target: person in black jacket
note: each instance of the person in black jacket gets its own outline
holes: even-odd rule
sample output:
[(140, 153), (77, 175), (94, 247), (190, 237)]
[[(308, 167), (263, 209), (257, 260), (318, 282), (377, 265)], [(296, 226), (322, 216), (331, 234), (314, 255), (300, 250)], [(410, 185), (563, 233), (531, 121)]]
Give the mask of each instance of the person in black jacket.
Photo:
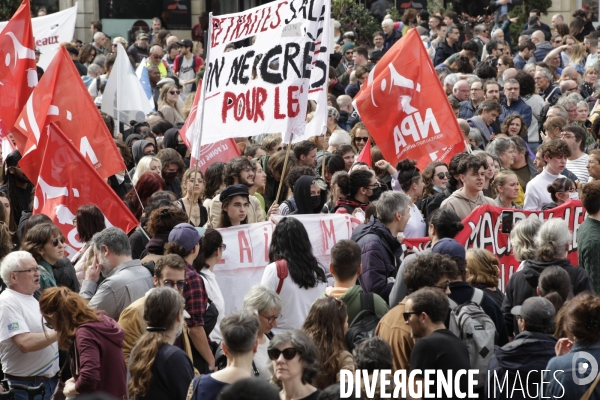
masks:
[(528, 260), (523, 263), (523, 268), (512, 275), (505, 290), (506, 296), (503, 303), (502, 308), (507, 328), (511, 332), (518, 333), (514, 317), (511, 311), (514, 306), (522, 305), (525, 300), (537, 295), (536, 291), (540, 274), (549, 266), (558, 266), (562, 268), (569, 274), (571, 281), (571, 292), (574, 296), (585, 291), (593, 291), (592, 281), (585, 269), (572, 266), (567, 256), (572, 239), (572, 234), (569, 230), (567, 222), (562, 219), (554, 218), (548, 220), (542, 225), (537, 234), (535, 240), (537, 251), (535, 260)]
[(460, 31), (457, 26), (453, 25), (449, 25), (446, 29), (446, 39), (441, 41), (436, 49), (434, 57), (434, 67), (442, 63), (449, 57), (454, 54), (459, 52), (461, 49), (459, 41), (460, 37)]
[[(550, 301), (542, 297), (533, 297), (526, 300), (522, 306), (517, 306), (512, 309), (512, 314), (518, 318), (519, 333), (513, 341), (501, 347), (496, 346), (494, 354), (488, 363), (488, 378), (485, 383), (485, 392), (489, 399), (529, 399), (526, 393), (538, 393), (542, 378), (541, 371), (546, 369), (549, 360), (555, 356), (555, 346), (558, 340), (551, 335), (554, 325), (555, 309)], [(517, 390), (513, 392), (510, 388), (516, 384), (517, 380), (524, 383), (526, 391)], [(502, 388), (499, 383), (508, 375), (508, 384), (504, 383)], [(495, 385), (488, 388), (489, 382)], [(539, 371), (534, 373), (529, 374), (529, 371)]]

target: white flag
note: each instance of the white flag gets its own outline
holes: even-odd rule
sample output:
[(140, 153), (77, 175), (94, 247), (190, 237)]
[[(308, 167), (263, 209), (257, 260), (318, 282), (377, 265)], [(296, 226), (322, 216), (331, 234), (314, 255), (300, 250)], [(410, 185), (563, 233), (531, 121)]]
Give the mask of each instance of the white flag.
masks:
[(153, 108), (147, 97), (143, 87), (131, 65), (127, 54), (122, 45), (117, 46), (117, 57), (104, 91), (101, 110), (114, 118), (127, 124), (132, 120), (140, 122), (145, 121), (145, 117)]

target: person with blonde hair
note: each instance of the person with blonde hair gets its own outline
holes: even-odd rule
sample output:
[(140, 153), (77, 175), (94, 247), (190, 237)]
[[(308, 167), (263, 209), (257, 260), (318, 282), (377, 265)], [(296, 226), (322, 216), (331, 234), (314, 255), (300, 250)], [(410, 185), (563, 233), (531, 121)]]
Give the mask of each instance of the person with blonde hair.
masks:
[(498, 206), (505, 208), (521, 209), (523, 208), (514, 202), (519, 196), (519, 183), (518, 176), (512, 170), (500, 170), (490, 185), (497, 194), (495, 200)]
[(167, 83), (162, 86), (159, 97), (158, 104), (158, 110), (164, 115), (164, 119), (174, 125), (178, 123), (184, 123), (184, 119), (178, 105), (179, 97), (181, 93), (180, 89), (173, 83)]
[(128, 399), (147, 400), (180, 400), (185, 398), (190, 383), (194, 376), (192, 362), (183, 350), (173, 345), (175, 341), (182, 333), (184, 320), (184, 300), (180, 293), (171, 287), (158, 287), (151, 291), (146, 298), (144, 309), (144, 318), (146, 325), (146, 331), (137, 342), (136, 346), (131, 351), (129, 366), (129, 380), (127, 384)]
[(488, 296), (492, 298), (497, 305), (501, 307), (505, 296), (503, 292), (498, 289), (499, 283), (499, 262), (495, 255), (484, 249), (473, 248), (466, 251), (466, 261), (467, 281), (472, 287), (482, 289)]
[(153, 172), (161, 176), (162, 166), (160, 159), (155, 156), (145, 156), (140, 159), (137, 165), (132, 180), (133, 185), (136, 185), (142, 175), (143, 174), (148, 171)]
[(189, 222), (196, 227), (201, 227), (205, 225), (208, 220), (208, 211), (202, 204), (204, 189), (205, 191), (205, 180), (204, 175), (201, 170), (189, 168), (184, 174), (181, 183), (183, 197), (179, 199), (176, 203), (188, 216)]

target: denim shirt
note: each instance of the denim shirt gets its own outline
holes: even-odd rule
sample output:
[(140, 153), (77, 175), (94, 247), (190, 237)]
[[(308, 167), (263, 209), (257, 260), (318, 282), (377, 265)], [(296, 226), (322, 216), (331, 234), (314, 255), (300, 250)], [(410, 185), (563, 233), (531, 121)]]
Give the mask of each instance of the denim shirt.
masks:
[[(569, 353), (562, 356), (553, 357), (548, 363), (543, 381), (549, 383), (543, 385), (544, 389), (543, 396), (540, 394), (540, 399), (580, 399), (587, 389), (589, 388), (596, 377), (600, 358), (600, 341), (590, 344), (585, 344), (575, 343)], [(593, 358), (596, 362), (596, 367), (595, 372), (592, 376), (592, 363), (580, 354), (576, 356), (577, 352), (583, 352), (588, 353), (586, 358)], [(597, 385), (590, 399), (600, 399), (600, 385)], [(585, 363), (589, 364), (584, 374), (577, 373), (577, 370)], [(582, 385), (575, 384), (574, 377), (590, 381)]]

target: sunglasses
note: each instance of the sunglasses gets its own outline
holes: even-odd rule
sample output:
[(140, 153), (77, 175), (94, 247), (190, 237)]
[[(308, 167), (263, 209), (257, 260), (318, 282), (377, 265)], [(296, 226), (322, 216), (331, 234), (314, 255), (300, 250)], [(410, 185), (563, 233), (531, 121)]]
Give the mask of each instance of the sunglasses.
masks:
[(65, 243), (65, 239), (64, 236), (60, 236), (59, 238), (53, 238), (51, 242), (51, 243), (54, 247), (58, 246), (59, 242), (63, 244)]
[(172, 288), (177, 288), (177, 290), (181, 291), (185, 288), (186, 282), (185, 280), (180, 281), (176, 281), (167, 280), (163, 281), (164, 286)]
[(179, 95), (181, 92), (179, 90), (173, 90), (169, 92), (171, 95), (176, 95), (174, 94)]
[(439, 173), (435, 175), (440, 179), (444, 179), (444, 178), (448, 179), (450, 178), (450, 174), (447, 172), (445, 173)]
[(361, 141), (366, 143), (367, 142), (369, 138), (367, 137), (356, 137), (355, 136), (354, 141), (359, 142)]
[(403, 312), (403, 317), (405, 322), (408, 322), (409, 318), (410, 320), (410, 315), (416, 315), (420, 314), (420, 312), (416, 312), (412, 311), (414, 312)]
[(274, 361), (278, 360), (281, 354), (283, 354), (284, 358), (287, 360), (291, 360), (300, 352), (293, 348), (287, 348), (283, 350), (280, 350), (276, 348), (275, 348), (267, 350), (268, 355), (271, 360)]

